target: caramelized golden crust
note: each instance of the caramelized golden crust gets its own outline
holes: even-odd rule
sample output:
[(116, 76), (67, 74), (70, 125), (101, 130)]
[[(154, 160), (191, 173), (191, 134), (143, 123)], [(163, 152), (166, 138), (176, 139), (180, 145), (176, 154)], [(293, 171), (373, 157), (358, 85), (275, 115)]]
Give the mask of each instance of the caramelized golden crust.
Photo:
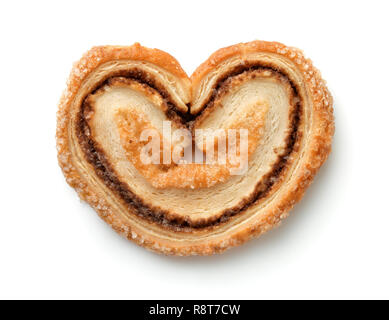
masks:
[[(240, 44), (219, 50), (200, 66), (189, 79), (176, 60), (160, 50), (144, 48), (138, 44), (128, 47), (98, 47), (91, 50), (74, 66), (68, 82), (68, 86), (61, 99), (57, 119), (57, 139), (58, 159), (67, 181), (77, 191), (81, 198), (88, 202), (108, 224), (126, 237), (149, 249), (167, 254), (187, 255), (196, 254), (209, 254), (221, 252), (230, 247), (238, 245), (253, 237), (261, 234), (279, 223), (293, 206), (300, 199), (311, 182), (315, 174), (330, 153), (334, 125), (332, 111), (332, 99), (319, 73), (303, 55), (301, 51), (273, 42), (254, 41), (250, 43)], [(245, 214), (224, 223), (210, 231), (187, 230), (183, 233), (165, 229), (158, 223), (147, 222), (130, 214), (117, 200), (115, 196), (92, 173), (93, 167), (85, 161), (75, 134), (77, 117), (83, 100), (91, 92), (97, 88), (123, 63), (133, 66), (134, 60), (136, 68), (145, 66), (156, 69), (154, 76), (167, 81), (161, 84), (166, 87), (170, 98), (176, 106), (177, 112), (183, 112), (186, 104), (192, 103), (196, 107), (195, 102), (200, 100), (196, 113), (202, 112), (209, 100), (210, 92), (215, 89), (209, 76), (212, 71), (219, 75), (215, 85), (225, 76), (225, 70), (231, 70), (237, 67), (233, 63), (233, 59), (238, 59), (241, 65), (251, 65), (258, 59), (259, 65), (279, 71), (289, 77), (302, 97), (303, 119), (304, 126), (294, 133), (303, 137), (301, 143), (292, 146), (295, 150), (303, 148), (303, 153), (292, 153), (288, 161), (290, 168), (290, 174), (284, 170), (280, 179), (273, 184), (278, 188), (272, 201), (256, 204), (249, 208)], [(277, 65), (278, 59), (282, 59), (282, 65)], [(282, 183), (288, 178), (288, 184)], [(302, 82), (295, 81), (298, 77)]]

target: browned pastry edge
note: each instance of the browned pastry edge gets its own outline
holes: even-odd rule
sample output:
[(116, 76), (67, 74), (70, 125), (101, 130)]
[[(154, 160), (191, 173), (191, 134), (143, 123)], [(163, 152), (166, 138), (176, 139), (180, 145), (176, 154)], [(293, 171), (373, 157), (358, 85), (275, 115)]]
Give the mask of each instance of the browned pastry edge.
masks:
[(100, 216), (118, 232), (130, 239), (147, 248), (168, 254), (188, 255), (193, 254), (209, 254), (221, 252), (230, 247), (238, 245), (278, 224), (288, 213), (295, 203), (300, 200), (315, 174), (330, 153), (332, 136), (334, 131), (334, 127), (332, 111), (332, 99), (318, 70), (313, 67), (311, 61), (306, 59), (300, 50), (287, 47), (281, 44), (272, 42), (255, 41), (250, 43), (240, 44), (219, 50), (215, 53), (195, 71), (191, 78), (193, 88), (200, 82), (202, 78), (218, 64), (232, 56), (239, 55), (243, 56), (251, 52), (270, 52), (285, 56), (297, 66), (304, 77), (306, 86), (313, 100), (313, 129), (307, 152), (308, 156), (304, 162), (304, 170), (299, 172), (296, 187), (288, 190), (276, 204), (267, 209), (267, 213), (254, 224), (249, 224), (239, 229), (227, 239), (210, 240), (206, 245), (193, 243), (187, 246), (176, 247), (173, 242), (160, 244), (157, 239), (146, 235), (134, 234), (130, 225), (118, 215), (114, 211), (97, 190), (92, 189), (72, 164), (72, 157), (69, 150), (68, 137), (69, 116), (68, 111), (75, 95), (79, 89), (84, 79), (97, 67), (103, 63), (113, 60), (122, 59), (142, 60), (151, 62), (186, 80), (186, 75), (176, 60), (169, 55), (157, 49), (148, 49), (136, 44), (130, 47), (97, 47), (90, 50), (74, 67), (68, 81), (68, 87), (61, 99), (57, 116), (57, 146), (59, 163), (69, 184), (77, 191), (81, 198), (85, 200), (98, 212)]

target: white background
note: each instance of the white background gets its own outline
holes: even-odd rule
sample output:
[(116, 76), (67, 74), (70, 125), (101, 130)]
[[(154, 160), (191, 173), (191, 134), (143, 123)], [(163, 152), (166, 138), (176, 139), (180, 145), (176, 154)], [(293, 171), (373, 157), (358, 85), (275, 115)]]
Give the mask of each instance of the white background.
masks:
[[(251, 299), (272, 298), (389, 298), (389, 283), (388, 136), (389, 118), (388, 85), (389, 26), (387, 1), (284, 1), (166, 1), (50, 1), (0, 2), (1, 119), (0, 134), (1, 143), (0, 270), (0, 298), (126, 298), (130, 299), (211, 298)], [(219, 256), (182, 258), (161, 256), (147, 251), (120, 237), (101, 220), (88, 205), (80, 202), (75, 192), (66, 183), (56, 161), (55, 134), (57, 104), (73, 62), (94, 45), (112, 44), (129, 45), (137, 41), (147, 46), (160, 48), (174, 55), (189, 74), (217, 48), (254, 39), (271, 40), (302, 48), (322, 72), (334, 97), (336, 124), (333, 152), (304, 198), (295, 208), (281, 227), (256, 240)]]

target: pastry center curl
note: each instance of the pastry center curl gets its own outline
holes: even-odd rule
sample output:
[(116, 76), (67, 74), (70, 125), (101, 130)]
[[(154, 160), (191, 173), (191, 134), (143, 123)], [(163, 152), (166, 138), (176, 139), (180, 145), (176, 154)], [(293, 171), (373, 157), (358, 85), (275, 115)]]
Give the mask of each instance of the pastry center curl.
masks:
[[(189, 131), (181, 128), (170, 128), (172, 136), (167, 137), (154, 126), (146, 114), (140, 113), (133, 109), (118, 109), (115, 114), (115, 120), (120, 136), (120, 141), (128, 159), (145, 179), (150, 182), (153, 187), (161, 189), (166, 188), (207, 188), (226, 181), (231, 175), (240, 174), (246, 169), (248, 161), (260, 142), (263, 134), (265, 121), (269, 106), (267, 101), (259, 100), (245, 107), (244, 112), (221, 128)], [(168, 126), (172, 123), (167, 121), (163, 124)]]

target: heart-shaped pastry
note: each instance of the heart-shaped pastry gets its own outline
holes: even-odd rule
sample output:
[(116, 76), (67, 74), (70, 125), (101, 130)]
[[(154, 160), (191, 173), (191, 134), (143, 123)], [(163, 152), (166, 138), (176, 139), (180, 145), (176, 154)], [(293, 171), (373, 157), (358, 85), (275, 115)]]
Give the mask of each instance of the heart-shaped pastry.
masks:
[[(66, 90), (61, 98), (57, 120), (57, 143), (59, 163), (68, 183), (119, 233), (145, 247), (161, 253), (182, 255), (218, 253), (261, 234), (279, 224), (293, 206), (302, 196), (330, 152), (334, 128), (332, 99), (318, 71), (300, 50), (273, 42), (256, 41), (219, 49), (193, 73), (190, 79), (175, 59), (163, 51), (142, 47), (138, 43), (128, 47), (112, 46), (95, 47), (85, 54), (72, 70)], [(208, 154), (222, 156), (221, 150), (229, 153), (222, 161), (208, 161)], [(186, 161), (188, 147), (191, 155), (200, 155), (204, 161)], [(229, 156), (234, 142), (237, 159)], [(237, 136), (228, 133), (238, 131)]]

